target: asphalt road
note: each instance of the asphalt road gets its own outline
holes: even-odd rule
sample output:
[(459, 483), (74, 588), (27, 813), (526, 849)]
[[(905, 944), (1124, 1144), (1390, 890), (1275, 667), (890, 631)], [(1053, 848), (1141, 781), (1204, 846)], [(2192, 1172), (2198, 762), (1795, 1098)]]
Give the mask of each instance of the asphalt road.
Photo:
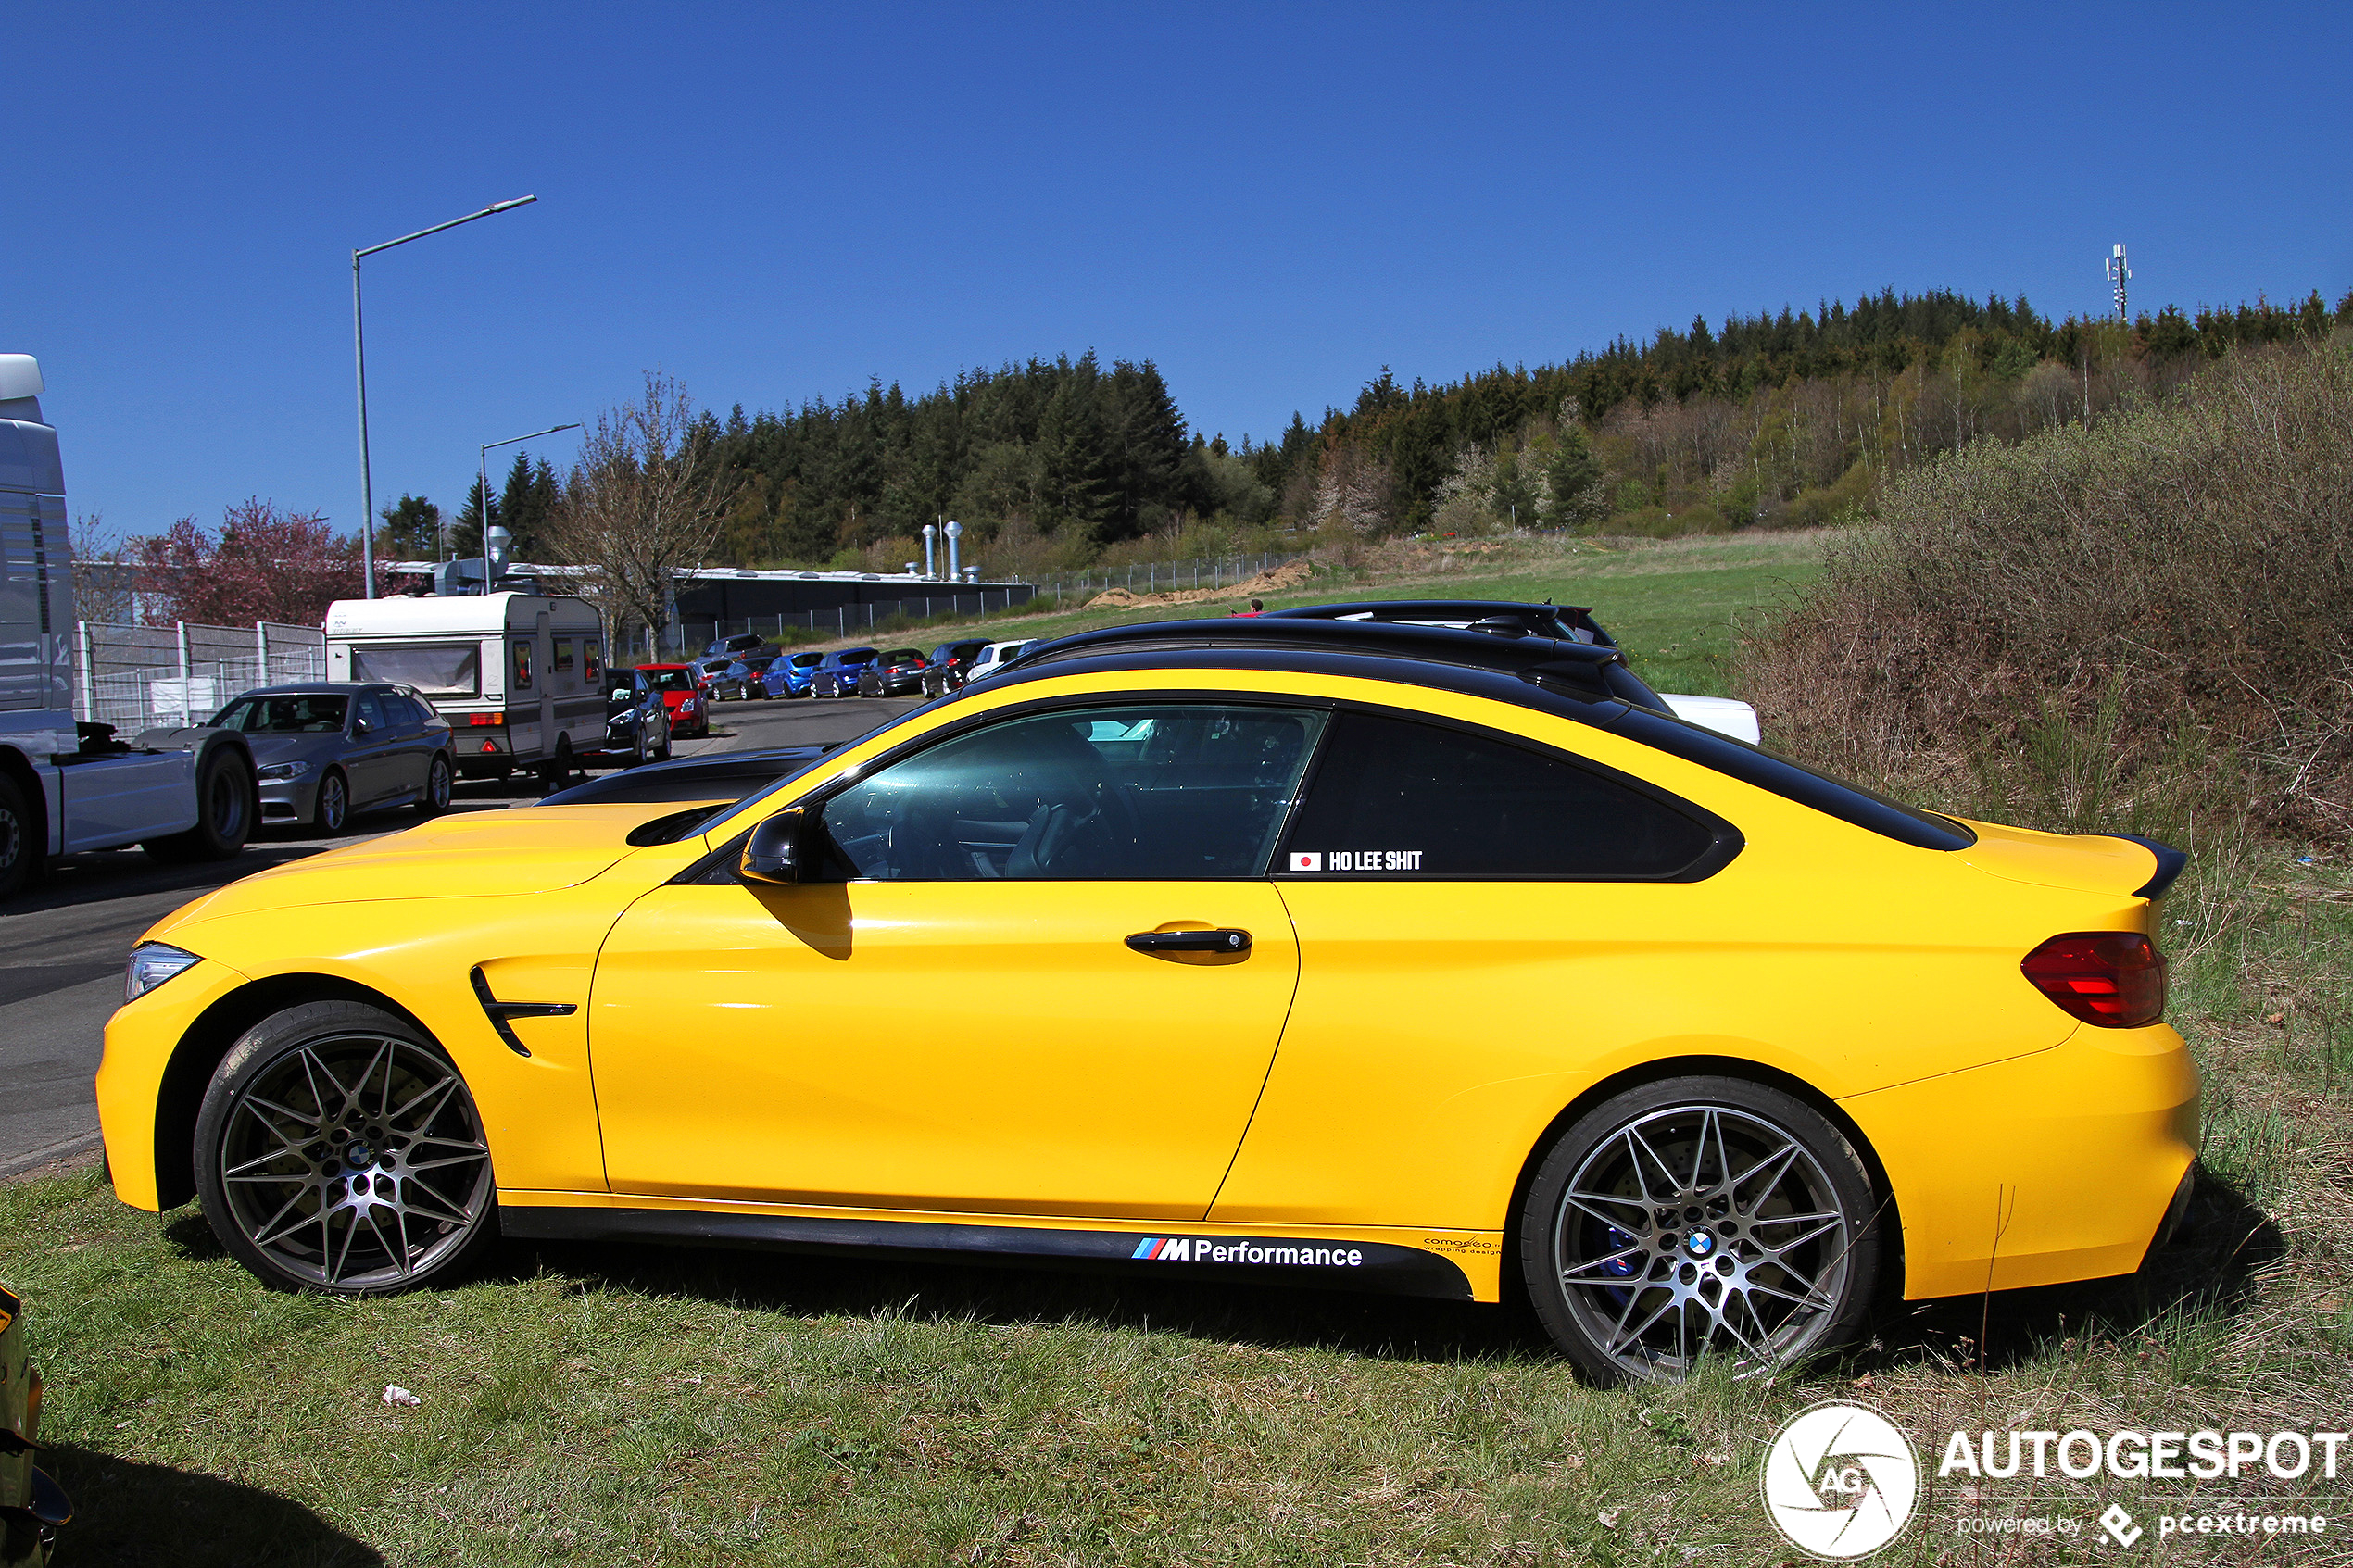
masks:
[[(0, 909), (0, 1177), (86, 1152), (98, 1139), (93, 1079), (102, 1054), (104, 1024), (121, 998), (122, 971), (129, 950), (149, 926), (203, 892), (268, 867), (407, 828), (416, 818), (401, 809), (356, 819), (339, 840), (321, 840), (299, 829), (270, 828), (233, 860), (197, 866), (163, 866), (135, 848), (70, 856), (52, 864), (46, 883)], [(676, 755), (850, 739), (915, 705), (913, 699), (732, 702), (716, 706), (712, 737), (675, 742)], [(456, 810), (501, 809), (536, 797), (517, 788), (478, 781), (459, 785)]]

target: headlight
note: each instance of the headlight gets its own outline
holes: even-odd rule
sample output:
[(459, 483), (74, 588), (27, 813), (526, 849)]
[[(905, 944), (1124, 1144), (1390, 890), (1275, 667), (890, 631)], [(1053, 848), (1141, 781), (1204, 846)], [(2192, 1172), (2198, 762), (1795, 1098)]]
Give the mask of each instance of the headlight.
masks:
[(138, 945), (130, 955), (127, 967), (125, 987), (126, 1001), (133, 1000), (201, 960), (198, 955), (165, 944), (150, 942)]
[(308, 761), (299, 760), (288, 762), (263, 765), (257, 770), (258, 779), (266, 782), (282, 782), (298, 778), (311, 771), (312, 764)]

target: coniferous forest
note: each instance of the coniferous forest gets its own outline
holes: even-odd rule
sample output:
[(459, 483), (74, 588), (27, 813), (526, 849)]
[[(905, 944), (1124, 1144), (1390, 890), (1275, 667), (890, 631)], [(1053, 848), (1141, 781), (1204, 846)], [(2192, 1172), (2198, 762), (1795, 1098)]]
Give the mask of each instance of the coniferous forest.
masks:
[[(1470, 536), (1528, 527), (1656, 535), (1832, 522), (1869, 514), (1884, 477), (1983, 437), (2007, 441), (2166, 395), (2238, 345), (2319, 335), (2353, 321), (2353, 295), (2183, 312), (2171, 307), (2133, 321), (2045, 318), (2025, 300), (1887, 292), (1857, 300), (1667, 329), (1536, 368), (1500, 365), (1443, 385), (1403, 384), (1383, 367), (1348, 408), (1300, 415), (1267, 441), (1191, 431), (1156, 365), (1063, 357), (975, 370), (918, 395), (880, 382), (834, 403), (821, 397), (782, 413), (702, 412), (695, 444), (732, 499), (711, 564), (828, 566), (892, 571), (919, 557), (922, 524), (952, 517), (966, 526), (966, 556), (999, 572), (1044, 573), (1124, 558), (1201, 557), (1227, 550), (1427, 533)], [(517, 532), (517, 556), (532, 559), (533, 521), (561, 502), (554, 475), (518, 460), (489, 511)], [(405, 496), (384, 518), (422, 547), (441, 521), (429, 501)], [(459, 553), (478, 549), (478, 495), (447, 519)]]

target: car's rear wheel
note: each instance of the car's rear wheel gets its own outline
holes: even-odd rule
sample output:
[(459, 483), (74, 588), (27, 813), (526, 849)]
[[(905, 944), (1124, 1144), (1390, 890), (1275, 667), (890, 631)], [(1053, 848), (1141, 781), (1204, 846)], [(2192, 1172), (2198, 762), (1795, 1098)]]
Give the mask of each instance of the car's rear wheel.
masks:
[(1730, 1077), (1665, 1079), (1618, 1094), (1579, 1119), (1545, 1155), (1519, 1218), (1524, 1276), (1537, 1313), (1563, 1351), (1601, 1382), (1683, 1380), (1706, 1357), (1728, 1359), (1736, 1376), (1755, 1374), (1831, 1349), (1852, 1339), (1866, 1322), (1887, 1234), (1864, 1162), (1844, 1135), (1812, 1107), (1780, 1090)]
[(464, 1268), (497, 1234), (495, 1185), (481, 1119), (455, 1065), (415, 1026), (371, 1005), (339, 1001), (300, 1005), (265, 1019), (237, 1040), (214, 1073), (199, 1110), (194, 1149), (196, 1180), (206, 1218), (226, 1249), (270, 1286), (355, 1296), (389, 1294), (447, 1279)]

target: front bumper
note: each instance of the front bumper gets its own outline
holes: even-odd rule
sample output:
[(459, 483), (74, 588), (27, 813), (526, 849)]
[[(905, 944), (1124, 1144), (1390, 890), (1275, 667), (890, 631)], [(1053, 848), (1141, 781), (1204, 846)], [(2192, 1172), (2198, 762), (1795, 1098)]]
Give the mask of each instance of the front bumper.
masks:
[(1881, 1160), (1900, 1214), (1905, 1252), (1905, 1298), (1914, 1299), (2107, 1277), (2136, 1272), (2184, 1198), (2183, 1183), (2196, 1157), (2200, 1110), (2200, 1086), (2185, 1044), (2169, 1025), (2127, 1030), (2082, 1026), (2058, 1046), (2027, 1056), (1840, 1100)]
[(106, 1024), (104, 1052), (95, 1078), (96, 1098), (108, 1171), (117, 1198), (132, 1207), (154, 1211), (159, 1208), (158, 1160), (175, 1160), (183, 1183), (190, 1153), (184, 1138), (169, 1149), (158, 1148), (157, 1117), (166, 1068), (182, 1037), (210, 1006), (248, 982), (245, 975), (216, 960), (205, 960), (118, 1009)]
[(315, 768), (311, 772), (291, 780), (261, 780), (257, 784), (261, 821), (265, 823), (302, 822), (309, 821), (315, 814), (321, 772)]

